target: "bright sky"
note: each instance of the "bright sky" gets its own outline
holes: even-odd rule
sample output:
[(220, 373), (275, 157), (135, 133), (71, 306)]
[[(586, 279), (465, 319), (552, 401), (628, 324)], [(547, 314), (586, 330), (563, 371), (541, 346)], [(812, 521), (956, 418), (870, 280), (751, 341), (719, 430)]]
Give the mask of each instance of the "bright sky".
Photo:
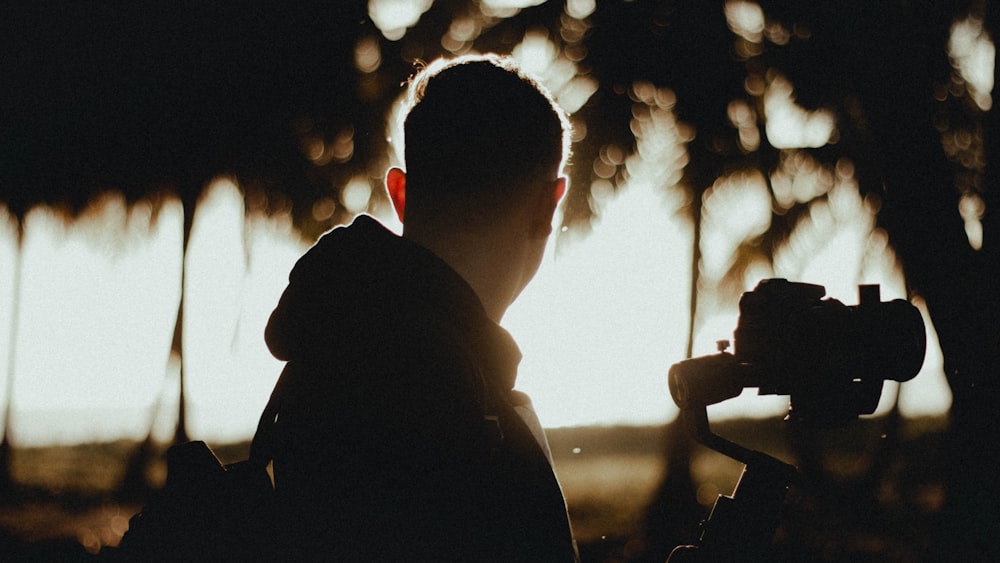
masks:
[[(168, 364), (168, 353), (179, 289), (180, 206), (167, 206), (154, 224), (144, 206), (129, 211), (113, 197), (101, 209), (70, 225), (49, 211), (38, 210), (27, 216), (20, 328), (16, 344), (14, 438), (27, 444), (145, 436), (158, 394), (165, 393), (158, 434), (167, 438), (172, 430), (176, 390), (176, 366)], [(691, 225), (674, 214), (681, 199), (663, 186), (662, 169), (632, 161), (633, 178), (614, 195), (608, 192), (596, 202), (601, 214), (590, 236), (552, 247), (537, 277), (503, 322), (519, 341), (525, 355), (518, 386), (532, 395), (542, 421), (548, 426), (620, 423), (662, 423), (677, 412), (667, 392), (666, 374), (671, 364), (682, 359), (687, 321)], [(244, 219), (239, 191), (224, 180), (211, 189), (197, 215), (188, 258), (189, 271), (185, 345), (191, 403), (190, 434), (215, 441), (248, 437), (281, 365), (268, 355), (262, 336), (264, 323), (286, 282), (288, 270), (306, 247), (293, 232), (288, 217)], [(829, 284), (830, 294), (856, 304), (852, 278), (883, 283), (883, 300), (898, 296), (900, 285), (891, 255), (869, 241), (860, 210), (845, 209), (838, 225), (836, 210), (821, 211), (792, 238), (801, 237), (774, 261), (794, 279)], [(951, 402), (933, 345), (924, 375), (903, 387), (904, 412), (911, 414), (942, 412)], [(2, 314), (0, 318), (0, 337), (8, 338), (14, 252), (13, 229), (9, 220), (0, 242)], [(732, 335), (737, 312), (720, 310), (703, 317), (695, 355), (713, 353), (712, 342)], [(781, 416), (785, 399), (742, 397), (712, 408), (713, 418), (744, 414)], [(670, 131), (670, 112), (659, 112), (661, 122), (648, 121), (645, 132)], [(660, 151), (678, 147), (659, 138)], [(729, 214), (742, 212), (737, 197)], [(727, 185), (717, 185), (720, 201)]]

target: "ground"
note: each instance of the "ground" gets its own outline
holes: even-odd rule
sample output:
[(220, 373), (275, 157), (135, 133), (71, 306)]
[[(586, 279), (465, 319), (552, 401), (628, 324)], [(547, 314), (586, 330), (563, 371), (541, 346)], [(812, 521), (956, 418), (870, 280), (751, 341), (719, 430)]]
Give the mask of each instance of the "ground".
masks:
[[(893, 437), (886, 435), (887, 420), (874, 418), (842, 429), (808, 435), (819, 464), (789, 494), (773, 542), (775, 560), (918, 562), (929, 548), (945, 497), (945, 421), (939, 419), (906, 420)], [(664, 560), (670, 543), (697, 539), (656, 537), (665, 529), (695, 531), (719, 495), (732, 494), (743, 465), (698, 445), (693, 452), (689, 490), (661, 486), (670, 473), (664, 455), (667, 433), (664, 427), (622, 426), (550, 429), (549, 439), (584, 563)], [(144, 499), (125, 500), (116, 492), (135, 443), (122, 442), (17, 450), (13, 452), (13, 475), (18, 487), (0, 502), (0, 560), (87, 560), (103, 546), (116, 545)], [(805, 455), (783, 422), (746, 420), (713, 425), (713, 429), (726, 437), (792, 463)], [(698, 501), (688, 522), (669, 522), (681, 511), (655, 510), (682, 501), (685, 494)], [(236, 461), (246, 454), (246, 443), (215, 448), (222, 461)], [(155, 462), (147, 472), (151, 482), (163, 482), (163, 465)], [(665, 497), (660, 490), (676, 491)]]

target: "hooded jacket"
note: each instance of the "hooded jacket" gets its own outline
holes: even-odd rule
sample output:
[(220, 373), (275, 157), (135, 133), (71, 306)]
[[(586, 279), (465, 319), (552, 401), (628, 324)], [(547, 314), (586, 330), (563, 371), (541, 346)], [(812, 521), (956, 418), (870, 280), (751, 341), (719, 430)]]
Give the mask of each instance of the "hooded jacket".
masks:
[(513, 390), (520, 353), (511, 336), (488, 317), (476, 294), (463, 278), (430, 251), (387, 230), (371, 217), (361, 215), (351, 225), (328, 232), (294, 266), (286, 288), (268, 324), (264, 338), (275, 357), (287, 362), (275, 437), (274, 474), (283, 551), (292, 559), (336, 561), (573, 561), (576, 556), (563, 496), (544, 448), (518, 413), (531, 409), (526, 396)]

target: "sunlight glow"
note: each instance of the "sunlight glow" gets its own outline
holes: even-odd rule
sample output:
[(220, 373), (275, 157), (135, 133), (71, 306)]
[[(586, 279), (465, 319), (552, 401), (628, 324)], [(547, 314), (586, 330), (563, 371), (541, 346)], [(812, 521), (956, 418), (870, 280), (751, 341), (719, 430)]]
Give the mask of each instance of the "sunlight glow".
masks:
[(726, 0), (724, 8), (727, 24), (732, 32), (755, 44), (762, 42), (765, 25), (765, 18), (763, 10), (759, 4), (743, 0)]
[(188, 269), (185, 321), (185, 365), (191, 401), (189, 428), (193, 435), (229, 440), (245, 438), (254, 427), (282, 365), (270, 355), (263, 341), (264, 326), (286, 283), (288, 272), (305, 247), (292, 229), (288, 218), (270, 219), (260, 216), (244, 217), (241, 193), (235, 184), (223, 180), (212, 185), (199, 208), (187, 257)]
[(391, 41), (396, 41), (404, 37), (408, 28), (414, 26), (420, 18), (433, 5), (433, 0), (368, 0), (368, 12), (372, 21), (383, 34), (385, 38)]
[(691, 232), (687, 226), (671, 217), (677, 203), (649, 183), (633, 181), (604, 206), (601, 218), (587, 239), (550, 247), (538, 275), (508, 312), (503, 323), (517, 339), (524, 353), (517, 387), (530, 394), (543, 425), (566, 426), (578, 424), (655, 423), (667, 421), (677, 411), (666, 388), (666, 369), (683, 356), (685, 325), (676, 321), (686, 316)]
[(828, 295), (842, 299), (846, 303), (856, 302), (857, 283), (881, 283), (883, 298), (901, 298), (906, 296), (901, 270), (890, 250), (879, 242), (879, 237), (872, 238), (875, 227), (875, 215), (859, 195), (855, 178), (841, 178), (832, 188), (828, 198), (818, 198), (809, 204), (809, 211), (798, 223), (786, 243), (775, 252), (774, 262), (775, 276), (824, 285)]
[[(784, 209), (807, 204), (808, 211), (795, 226), (787, 241), (774, 252), (773, 269), (761, 260), (747, 265), (743, 277), (743, 291), (751, 290), (762, 278), (779, 277), (825, 286), (827, 296), (851, 306), (858, 303), (858, 284), (880, 283), (883, 301), (906, 297), (906, 289), (901, 267), (889, 245), (887, 235), (875, 226), (875, 208), (861, 197), (851, 162), (843, 159), (831, 168), (821, 165), (800, 151), (784, 151), (778, 171), (771, 178), (776, 205)], [(699, 315), (694, 346), (694, 356), (714, 353), (717, 339), (731, 339), (738, 320), (737, 302), (711, 291), (728, 272), (740, 244), (751, 240), (766, 228), (770, 215), (766, 186), (761, 177), (735, 175), (720, 180), (706, 193), (702, 221), (702, 255), (701, 272), (704, 286), (699, 297)], [(886, 413), (896, 398), (895, 388), (899, 387), (901, 408), (905, 414), (914, 416), (944, 412), (950, 404), (950, 394), (941, 391), (947, 388), (934, 333), (925, 312), (925, 322), (928, 326), (928, 354), (920, 374), (912, 381), (902, 385), (888, 382), (875, 415)], [(759, 396), (749, 388), (741, 396), (710, 407), (709, 412), (713, 419), (741, 416), (769, 417), (781, 415), (788, 407), (788, 397)]]
[[(104, 422), (81, 415), (55, 430), (26, 415), (32, 411), (46, 419), (61, 410), (105, 409), (150, 404), (160, 386), (168, 356), (180, 289), (180, 207), (167, 203), (154, 224), (141, 206), (130, 215), (121, 199), (104, 198), (104, 205), (85, 212), (78, 220), (68, 225), (62, 215), (39, 207), (26, 216), (20, 326), (15, 351), (17, 355), (13, 400), (16, 407), (12, 430), (17, 439), (31, 441), (35, 432), (54, 431), (56, 439), (79, 440), (96, 431), (121, 432), (121, 425), (106, 428)], [(132, 428), (141, 433), (141, 428), (133, 421)]]
[(959, 208), (960, 214), (964, 222), (965, 231), (970, 245), (973, 249), (978, 250), (982, 249), (983, 239), (983, 228), (982, 219), (985, 213), (985, 203), (979, 195), (972, 193), (962, 194), (959, 204)]
[(968, 84), (969, 94), (981, 110), (988, 111), (992, 106), (991, 94), (994, 84), (994, 72), (996, 52), (995, 45), (984, 28), (982, 19), (969, 17), (953, 23), (948, 43), (948, 51), (956, 68), (961, 76)]
[(599, 84), (596, 80), (588, 76), (574, 76), (558, 93), (557, 100), (560, 105), (567, 113), (572, 114), (579, 110), (591, 97), (598, 89)]
[(582, 20), (590, 16), (596, 9), (596, 0), (567, 0), (565, 8), (566, 14), (573, 18)]
[(518, 61), (524, 71), (530, 74), (542, 77), (547, 74), (555, 61), (558, 53), (558, 47), (550, 40), (546, 31), (536, 28), (526, 32), (522, 41), (512, 51), (511, 56)]
[(822, 166), (812, 157), (805, 152), (797, 151), (783, 151), (780, 157), (779, 167), (771, 174), (771, 189), (777, 205), (783, 210), (788, 210), (798, 204), (806, 203), (829, 192), (833, 185), (834, 177), (832, 171)]
[[(758, 170), (739, 172), (717, 180), (713, 186), (706, 191), (703, 197), (701, 250), (702, 254), (701, 273), (707, 283), (719, 283), (727, 273), (736, 257), (738, 245), (764, 233), (771, 224), (771, 200), (765, 179)], [(739, 209), (739, 220), (733, 220), (733, 212)]]
[[(518, 386), (532, 395), (540, 417), (547, 426), (665, 422), (677, 412), (664, 384), (668, 367), (683, 358), (688, 301), (692, 235), (691, 224), (677, 213), (685, 202), (682, 191), (670, 183), (682, 162), (686, 136), (670, 111), (659, 110), (637, 121), (638, 148), (624, 157), (631, 172), (627, 183), (600, 196), (598, 221), (587, 239), (553, 240), (539, 274), (503, 320), (525, 351)], [(177, 363), (167, 359), (179, 295), (181, 207), (168, 201), (153, 222), (148, 205), (128, 210), (112, 197), (69, 225), (59, 213), (39, 208), (26, 217), (22, 324), (16, 349), (14, 438), (20, 446), (144, 437), (155, 414), (159, 437), (169, 439), (176, 411)], [(237, 186), (224, 180), (208, 192), (199, 207), (189, 255), (185, 359), (189, 385), (189, 431), (198, 438), (217, 442), (248, 438), (281, 366), (265, 349), (262, 329), (296, 259), (306, 250), (287, 217), (244, 216)], [(882, 283), (884, 300), (904, 295), (905, 288), (884, 234), (875, 229), (867, 236), (830, 237), (837, 224), (850, 230), (870, 225), (870, 209), (848, 189), (850, 176), (839, 174), (841, 187), (833, 189), (820, 230), (815, 219), (796, 228), (796, 238), (814, 237), (841, 251), (797, 253), (784, 248), (773, 273), (758, 269), (747, 280), (799, 272), (802, 280), (827, 285), (829, 295), (856, 304), (855, 280)], [(948, 396), (935, 339), (931, 340), (927, 364), (918, 377), (900, 388), (901, 407), (907, 415), (936, 414), (947, 408)], [(713, 420), (733, 416), (780, 416), (788, 403), (784, 397), (758, 397), (750, 392), (709, 409)], [(714, 340), (732, 337), (737, 312), (722, 308), (700, 319), (695, 355), (714, 353)], [(13, 225), (7, 220), (0, 249), (0, 266), (14, 263)], [(832, 261), (847, 267), (815, 273), (809, 264)], [(0, 309), (0, 335), (11, 326), (4, 307)], [(9, 279), (1, 278), (4, 299), (10, 299)], [(736, 197), (729, 215), (740, 215)], [(616, 151), (609, 150), (609, 160), (619, 161)]]
[[(118, 196), (106, 196), (74, 222), (67, 223), (61, 214), (39, 207), (26, 216), (21, 310), (14, 389), (13, 438), (19, 446), (144, 437), (154, 417), (169, 437), (176, 422), (177, 363), (168, 360), (180, 293), (181, 207), (176, 200), (165, 202), (153, 220), (148, 203), (127, 208)], [(244, 439), (249, 436), (281, 366), (267, 351), (262, 338), (264, 323), (285, 284), (292, 263), (305, 249), (286, 214), (272, 219), (259, 216), (243, 217), (243, 203), (233, 183), (223, 181), (207, 193), (199, 208), (187, 261), (189, 269), (185, 346), (191, 404), (189, 430), (200, 439)], [(12, 233), (4, 233), (0, 264), (13, 260)], [(11, 323), (4, 306), (0, 310), (0, 334), (6, 335)], [(9, 286), (3, 280), (3, 299), (9, 299)]]
[(823, 109), (809, 111), (795, 104), (792, 84), (783, 76), (772, 70), (769, 74), (769, 79), (764, 96), (764, 110), (766, 118), (766, 133), (770, 144), (776, 148), (813, 148), (823, 146), (830, 142), (836, 133), (833, 112)]
[(11, 354), (13, 348), (11, 340), (12, 336), (13, 312), (18, 254), (17, 241), (17, 220), (4, 205), (0, 205), (0, 371), (0, 382), (0, 405), (5, 405), (7, 400), (9, 371), (14, 367), (10, 363), (12, 359)]
[[(503, 322), (519, 342), (524, 354), (517, 387), (529, 393), (545, 426), (565, 426), (581, 424), (662, 423), (677, 414), (665, 384), (668, 365), (683, 358), (686, 324), (677, 320), (687, 317), (692, 235), (691, 225), (678, 215), (685, 198), (676, 183), (687, 160), (685, 144), (691, 138), (670, 110), (638, 102), (633, 123), (637, 145), (634, 153), (618, 156), (618, 149), (608, 148), (606, 158), (613, 163), (624, 159), (629, 173), (627, 182), (616, 190), (610, 186), (594, 201), (599, 213), (592, 232), (582, 240), (553, 239), (536, 278), (509, 310)], [(639, 86), (639, 96), (651, 103), (673, 97)]]
[(481, 0), (482, 7), (493, 12), (507, 13), (511, 10), (518, 10), (542, 4), (547, 0)]
[(352, 214), (358, 214), (368, 209), (372, 194), (371, 186), (367, 178), (363, 177), (355, 177), (342, 189), (340, 194), (341, 200), (345, 208)]
[(525, 71), (538, 79), (551, 93), (566, 112), (571, 114), (579, 109), (597, 91), (598, 83), (590, 77), (579, 74), (578, 65), (568, 57), (550, 37), (545, 29), (536, 29), (527, 30), (522, 40), (512, 51), (511, 55), (522, 67)]
[(938, 414), (949, 410), (952, 402), (952, 394), (944, 373), (942, 352), (924, 300), (918, 297), (911, 301), (919, 309), (924, 321), (927, 332), (927, 351), (923, 368), (914, 379), (898, 385), (900, 413), (904, 416), (913, 417)]

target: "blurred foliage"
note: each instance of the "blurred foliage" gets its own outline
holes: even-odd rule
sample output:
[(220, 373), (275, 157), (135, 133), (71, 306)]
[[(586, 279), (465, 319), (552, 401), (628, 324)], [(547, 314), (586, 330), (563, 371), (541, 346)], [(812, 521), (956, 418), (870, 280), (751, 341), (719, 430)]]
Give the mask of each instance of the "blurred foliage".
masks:
[[(982, 7), (970, 2), (864, 3), (610, 1), (597, 3), (548, 1), (524, 8), (491, 8), (487, 1), (440, 0), (412, 10), (420, 18), (402, 32), (383, 33), (370, 16), (378, 6), (416, 6), (420, 2), (352, 2), (255, 3), (252, 7), (185, 3), (168, 7), (153, 3), (15, 2), (1, 24), (5, 56), (0, 72), (6, 86), (0, 90), (0, 199), (20, 217), (35, 203), (51, 203), (78, 212), (101, 190), (119, 190), (132, 201), (174, 193), (192, 210), (204, 187), (218, 174), (233, 174), (247, 194), (247, 210), (290, 214), (309, 241), (332, 225), (345, 222), (360, 209), (344, 205), (343, 188), (361, 181), (372, 189), (369, 207), (386, 206), (380, 183), (389, 159), (387, 119), (404, 83), (418, 62), (472, 51), (509, 53), (534, 33), (550, 42), (560, 62), (571, 61), (578, 75), (593, 79), (597, 89), (573, 115), (579, 131), (570, 172), (573, 187), (563, 213), (566, 226), (585, 231), (595, 212), (589, 190), (602, 149), (632, 151), (636, 143), (631, 125), (637, 84), (648, 83), (675, 93), (677, 119), (693, 130), (682, 186), (691, 191), (691, 217), (698, 219), (702, 193), (723, 175), (752, 168), (770, 176), (788, 150), (769, 145), (764, 92), (780, 75), (793, 85), (795, 102), (805, 110), (830, 111), (837, 127), (834, 140), (803, 150), (827, 168), (846, 158), (854, 167), (861, 191), (891, 201), (889, 177), (902, 149), (924, 160), (933, 153), (940, 186), (934, 189), (898, 188), (921, 194), (896, 200), (883, 221), (898, 227), (914, 209), (949, 209), (948, 225), (958, 220), (952, 188), (958, 182), (967, 190), (989, 193), (953, 149), (950, 164), (936, 130), (963, 131), (981, 140), (984, 120), (954, 83), (945, 49), (950, 22)], [(777, 212), (766, 233), (745, 243), (743, 253), (767, 257), (786, 239), (807, 206)], [(758, 10), (764, 28), (739, 35), (725, 14)], [(730, 110), (735, 101), (749, 110), (749, 121), (735, 125)], [(760, 142), (747, 149), (739, 135), (755, 130)], [(908, 232), (893, 243), (905, 244), (928, 233)], [(613, 178), (616, 186), (628, 178), (623, 166)], [(985, 169), (981, 157), (973, 172)]]

